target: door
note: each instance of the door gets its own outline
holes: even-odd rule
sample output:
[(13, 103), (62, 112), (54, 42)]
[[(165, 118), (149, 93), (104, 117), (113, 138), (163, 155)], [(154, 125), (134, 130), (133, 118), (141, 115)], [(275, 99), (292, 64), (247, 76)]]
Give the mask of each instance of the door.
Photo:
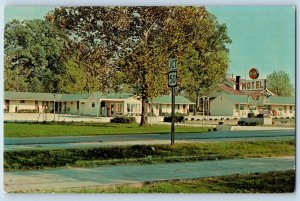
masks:
[(9, 100), (5, 100), (5, 106), (4, 110), (5, 112), (9, 112)]

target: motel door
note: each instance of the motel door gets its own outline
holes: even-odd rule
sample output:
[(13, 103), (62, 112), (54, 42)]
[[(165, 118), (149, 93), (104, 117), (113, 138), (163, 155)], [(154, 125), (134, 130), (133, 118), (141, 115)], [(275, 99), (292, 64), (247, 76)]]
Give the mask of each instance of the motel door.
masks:
[(6, 112), (9, 112), (9, 100), (5, 100), (5, 108), (4, 108)]

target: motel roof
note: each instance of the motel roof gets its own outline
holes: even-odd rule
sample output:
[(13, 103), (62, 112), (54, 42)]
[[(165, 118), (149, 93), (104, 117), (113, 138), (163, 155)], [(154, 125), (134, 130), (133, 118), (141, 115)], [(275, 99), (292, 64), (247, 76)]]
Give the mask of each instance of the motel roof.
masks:
[[(164, 96), (160, 96), (152, 100), (151, 103), (169, 104), (171, 104), (171, 96), (167, 95), (162, 95)], [(183, 96), (176, 96), (175, 99), (175, 104), (194, 104), (196, 103), (192, 102)]]
[[(260, 96), (258, 100), (253, 99), (251, 96), (245, 95), (236, 95), (222, 94), (224, 95), (219, 95), (226, 98), (232, 102), (236, 104), (247, 104), (262, 105), (262, 99)], [(266, 105), (294, 105), (295, 103), (295, 97), (284, 97), (272, 96), (267, 98)]]
[[(4, 92), (4, 99), (7, 100), (20, 100), (53, 101), (83, 101), (88, 99), (117, 100), (127, 99), (131, 97), (134, 97), (134, 94), (130, 93), (106, 93), (98, 92), (82, 94), (64, 94), (44, 93), (22, 92)], [(153, 100), (152, 103), (169, 104), (171, 104), (171, 96), (165, 95), (158, 97)], [(195, 104), (186, 98), (182, 96), (176, 96), (175, 99), (175, 104)], [(55, 94), (55, 98), (54, 100), (54, 96)]]

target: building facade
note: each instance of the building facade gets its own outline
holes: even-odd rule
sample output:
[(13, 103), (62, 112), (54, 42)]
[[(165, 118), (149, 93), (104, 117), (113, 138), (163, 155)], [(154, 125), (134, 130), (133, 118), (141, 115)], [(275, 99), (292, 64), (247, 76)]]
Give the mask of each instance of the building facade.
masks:
[[(61, 94), (41, 93), (19, 92), (4, 92), (4, 112), (13, 113), (27, 112), (34, 113), (46, 113), (46, 112), (66, 114), (98, 116), (109, 117), (121, 115), (133, 115), (137, 116), (142, 114), (141, 107), (142, 103), (139, 97), (129, 93), (106, 93), (106, 94), (98, 92), (87, 94)], [(162, 96), (154, 99), (148, 103), (148, 112), (158, 116), (162, 115), (165, 113), (171, 113), (171, 96)], [(182, 96), (176, 96), (175, 101), (176, 104), (175, 111), (178, 112), (187, 114), (191, 105), (195, 104)]]

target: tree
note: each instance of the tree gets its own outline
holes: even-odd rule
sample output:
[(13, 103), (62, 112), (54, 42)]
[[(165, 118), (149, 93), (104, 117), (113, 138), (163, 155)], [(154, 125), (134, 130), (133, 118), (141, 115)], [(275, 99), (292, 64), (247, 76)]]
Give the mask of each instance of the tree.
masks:
[[(147, 101), (157, 96), (168, 92), (167, 79), (167, 67), (169, 58), (177, 58), (179, 62), (178, 68), (180, 72), (178, 91), (186, 91), (195, 94), (197, 98), (210, 86), (220, 78), (225, 76), (228, 65), (228, 51), (224, 44), (231, 42), (226, 33), (226, 26), (218, 24), (215, 18), (202, 7), (67, 7), (57, 9), (48, 15), (47, 19), (51, 22), (68, 36), (66, 55), (77, 55), (73, 61), (77, 63), (78, 67), (83, 66), (89, 74), (88, 78), (99, 82), (101, 80), (102, 85), (99, 90), (111, 89), (122, 90), (123, 85), (130, 86), (135, 93), (142, 98), (142, 115), (140, 125), (145, 125), (147, 121)], [(115, 83), (122, 87), (114, 87)]]
[[(22, 91), (26, 90), (34, 92), (53, 92), (58, 91), (56, 75), (61, 71), (62, 66), (60, 52), (63, 46), (62, 40), (61, 40), (57, 31), (48, 23), (43, 20), (34, 20), (20, 21), (15, 20), (5, 25), (5, 39), (4, 43), (5, 53), (5, 89), (13, 91)], [(18, 87), (8, 84), (17, 80), (18, 85), (24, 87)]]
[(190, 98), (195, 99), (197, 109), (199, 107), (198, 103), (201, 95), (204, 95), (209, 88), (217, 83), (226, 76), (226, 73), (228, 69), (229, 59), (229, 51), (225, 45), (232, 42), (231, 41), (227, 34), (227, 29), (225, 24), (220, 25), (214, 16), (208, 12), (202, 7), (176, 7), (173, 12), (170, 19), (167, 32), (171, 32), (173, 37), (170, 38), (169, 44), (172, 44), (172, 41), (176, 41), (175, 48), (173, 46), (173, 51), (177, 50), (179, 61), (178, 67), (179, 83), (178, 91), (182, 92)]
[(279, 71), (274, 71), (269, 75), (267, 77), (267, 88), (279, 96), (292, 96), (294, 93), (294, 88), (292, 84), (288, 74), (285, 71), (281, 70), (277, 70)]

